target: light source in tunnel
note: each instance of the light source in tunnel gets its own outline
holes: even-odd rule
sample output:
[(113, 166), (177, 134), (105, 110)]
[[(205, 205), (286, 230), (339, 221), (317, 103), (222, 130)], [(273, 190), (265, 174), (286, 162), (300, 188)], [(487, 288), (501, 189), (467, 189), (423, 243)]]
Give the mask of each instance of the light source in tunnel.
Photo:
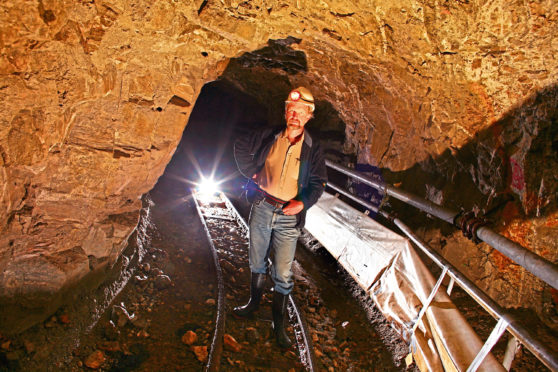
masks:
[(216, 182), (211, 178), (206, 178), (204, 177), (200, 183), (198, 187), (198, 190), (202, 193), (214, 194), (218, 192), (219, 191), (218, 187), (218, 183)]
[(200, 198), (206, 201), (210, 201), (214, 196), (216, 194), (220, 192), (219, 187), (219, 182), (217, 182), (212, 178), (207, 178), (202, 176), (201, 180), (196, 187), (198, 195), (200, 196)]

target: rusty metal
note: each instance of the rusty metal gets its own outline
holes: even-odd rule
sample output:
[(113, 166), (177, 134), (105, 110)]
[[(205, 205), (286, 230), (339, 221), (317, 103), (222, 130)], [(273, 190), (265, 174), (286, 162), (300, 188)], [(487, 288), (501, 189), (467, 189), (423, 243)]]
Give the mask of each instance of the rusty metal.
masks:
[(221, 357), (223, 349), (223, 341), (225, 325), (225, 302), (223, 276), (216, 248), (214, 244), (205, 219), (206, 218), (210, 217), (202, 212), (196, 193), (194, 191), (193, 197), (196, 207), (208, 239), (216, 272), (218, 289), (217, 300), (217, 309), (215, 323), (215, 329), (209, 353), (208, 354), (208, 361), (205, 368), (207, 372), (219, 371)]
[[(425, 243), (403, 222), (398, 218), (386, 211), (378, 211), (383, 217), (392, 222), (408, 237), (436, 264), (441, 268), (447, 270), (453, 282), (454, 281), (462, 288), (493, 317), (497, 319), (504, 319), (508, 324), (507, 330), (532, 352), (540, 361), (553, 371), (558, 371), (558, 355), (556, 351), (551, 349), (547, 345), (536, 339), (529, 329), (522, 324), (513, 315), (506, 311), (497, 303), (443, 257)], [(368, 202), (329, 182), (328, 187), (358, 203), (367, 208), (377, 211), (377, 208)]]
[[(551, 262), (518, 244), (498, 234), (486, 226), (481, 226), (476, 231), (476, 238), (485, 242), (554, 288), (558, 290), (558, 265)], [(459, 213), (452, 210), (436, 204), (405, 191), (380, 181), (364, 176), (353, 170), (330, 161), (326, 159), (326, 165), (363, 183), (379, 190), (419, 209), (429, 214), (439, 218), (453, 225), (460, 222)]]

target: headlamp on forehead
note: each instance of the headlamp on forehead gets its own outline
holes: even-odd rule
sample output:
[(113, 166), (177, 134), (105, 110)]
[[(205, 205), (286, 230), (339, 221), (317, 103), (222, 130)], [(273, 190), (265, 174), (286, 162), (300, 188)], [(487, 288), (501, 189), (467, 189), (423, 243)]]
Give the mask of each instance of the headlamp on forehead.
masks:
[(301, 97), (300, 92), (299, 92), (295, 90), (290, 93), (289, 100), (294, 101), (298, 101), (300, 98)]
[(311, 93), (307, 88), (303, 87), (299, 87), (291, 91), (286, 102), (288, 103), (291, 102), (298, 102), (303, 103), (309, 106), (313, 112), (315, 107), (314, 103), (314, 99)]

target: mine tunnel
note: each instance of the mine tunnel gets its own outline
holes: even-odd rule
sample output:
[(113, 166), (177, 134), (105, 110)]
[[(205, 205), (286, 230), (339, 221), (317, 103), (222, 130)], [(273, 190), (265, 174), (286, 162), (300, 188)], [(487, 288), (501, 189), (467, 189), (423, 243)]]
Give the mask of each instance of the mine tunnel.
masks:
[[(316, 4), (301, 0), (270, 4), (257, 1), (129, 2), (117, 0), (63, 4), (48, 1), (4, 3), (1, 24), (0, 95), (5, 108), (0, 115), (0, 205), (4, 211), (0, 216), (0, 371), (85, 370), (122, 371), (146, 370), (331, 371), (558, 370), (558, 203), (557, 5), (551, 1), (515, 3), (465, 1), (425, 3), (376, 1), (375, 5), (326, 1)], [(247, 302), (252, 288), (248, 254), (250, 204), (245, 197), (247, 179), (240, 174), (233, 155), (233, 143), (272, 126), (285, 126), (286, 99), (296, 87), (309, 88), (315, 108), (305, 130), (323, 149), (328, 178), (323, 195), (308, 212), (292, 266), (294, 285), (286, 306), (286, 332), (294, 344), (286, 349), (276, 344), (274, 305), (276, 290), (269, 274), (264, 277), (260, 308), (249, 318), (234, 316), (234, 308)], [(217, 181), (217, 189), (209, 192), (205, 180)]]

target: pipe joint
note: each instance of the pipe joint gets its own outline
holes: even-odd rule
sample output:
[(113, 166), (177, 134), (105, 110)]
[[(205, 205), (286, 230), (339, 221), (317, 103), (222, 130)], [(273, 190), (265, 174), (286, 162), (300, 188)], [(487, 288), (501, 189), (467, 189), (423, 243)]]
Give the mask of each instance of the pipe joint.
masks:
[(466, 213), (462, 209), (454, 218), (454, 225), (460, 229), (465, 237), (477, 244), (483, 241), (477, 236), (477, 232), (480, 227), (489, 225), (491, 222), (482, 216), (478, 216), (475, 212), (471, 211)]

